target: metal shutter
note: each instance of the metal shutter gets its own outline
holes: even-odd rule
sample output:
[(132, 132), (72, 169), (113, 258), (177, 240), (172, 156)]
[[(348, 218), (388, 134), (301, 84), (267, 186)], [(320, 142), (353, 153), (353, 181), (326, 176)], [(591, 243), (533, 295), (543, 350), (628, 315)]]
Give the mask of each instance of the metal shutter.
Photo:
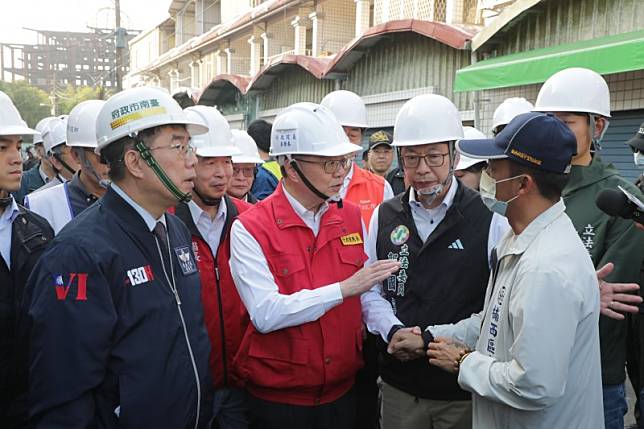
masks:
[(642, 173), (640, 169), (634, 165), (633, 154), (630, 146), (626, 145), (626, 141), (633, 137), (644, 120), (644, 110), (630, 110), (632, 111), (614, 112), (608, 129), (602, 141), (602, 148), (600, 155), (603, 160), (608, 163), (612, 163), (628, 181), (633, 182)]

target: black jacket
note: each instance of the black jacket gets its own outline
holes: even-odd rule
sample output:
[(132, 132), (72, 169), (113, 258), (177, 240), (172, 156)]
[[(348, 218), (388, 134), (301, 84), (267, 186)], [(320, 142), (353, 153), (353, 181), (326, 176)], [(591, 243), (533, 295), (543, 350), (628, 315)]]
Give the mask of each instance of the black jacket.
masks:
[(385, 178), (389, 183), (395, 196), (398, 195), (406, 191), (404, 180), (404, 174), (403, 170), (399, 167), (391, 171), (387, 174)]
[[(34, 428), (64, 427), (69, 428), (163, 428), (192, 429), (199, 415), (199, 428), (205, 427), (210, 418), (212, 403), (212, 386), (208, 366), (210, 346), (203, 320), (199, 275), (193, 253), (190, 234), (184, 224), (173, 215), (165, 214), (170, 245), (166, 265), (174, 267), (166, 276), (155, 236), (135, 209), (110, 188), (102, 198), (64, 227), (36, 266), (28, 284), (30, 326), (30, 414)], [(173, 279), (176, 286), (174, 292), (171, 287)]]
[(12, 223), (11, 248), (11, 267), (7, 267), (4, 259), (0, 257), (0, 319), (0, 425), (3, 429), (24, 427), (27, 413), (26, 401), (27, 379), (27, 345), (21, 323), (23, 319), (20, 311), (24, 288), (28, 278), (41, 255), (54, 236), (53, 231), (45, 219), (19, 205), (19, 213)]

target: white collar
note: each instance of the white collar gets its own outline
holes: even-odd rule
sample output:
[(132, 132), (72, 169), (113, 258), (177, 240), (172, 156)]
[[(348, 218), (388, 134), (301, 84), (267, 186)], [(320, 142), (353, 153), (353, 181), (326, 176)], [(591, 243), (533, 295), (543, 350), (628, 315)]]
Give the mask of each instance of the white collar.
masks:
[(286, 187), (282, 183), (283, 190), (286, 197), (288, 201), (300, 218), (304, 219), (308, 218), (314, 221), (319, 220), (324, 213), (328, 210), (329, 206), (328, 202), (325, 201), (317, 212), (313, 212), (313, 211), (306, 208), (296, 199), (287, 191)]
[(110, 186), (113, 190), (131, 206), (141, 217), (150, 231), (152, 232), (156, 226), (157, 222), (161, 222), (165, 226), (167, 227), (165, 216), (166, 215), (162, 215), (159, 219), (155, 219), (151, 214), (137, 203), (118, 186), (113, 181)]
[(51, 179), (46, 175), (42, 167), (42, 160), (38, 168), (38, 171), (40, 176), (44, 183), (48, 183)]
[(452, 177), (450, 187), (448, 191), (440, 205), (434, 208), (430, 209), (425, 209), (423, 205), (418, 201), (416, 197), (416, 193), (413, 187), (410, 188), (409, 204), (413, 207), (417, 207), (422, 208), (428, 211), (434, 211), (441, 208), (449, 209), (453, 203), (454, 198), (458, 187), (458, 182), (455, 177)]
[(197, 225), (202, 216), (205, 216), (209, 222), (214, 223), (226, 218), (227, 212), (227, 208), (225, 198), (222, 197), (218, 207), (218, 210), (216, 214), (214, 219), (211, 219), (209, 214), (207, 213), (192, 200), (187, 204), (190, 210), (191, 216), (195, 225)]

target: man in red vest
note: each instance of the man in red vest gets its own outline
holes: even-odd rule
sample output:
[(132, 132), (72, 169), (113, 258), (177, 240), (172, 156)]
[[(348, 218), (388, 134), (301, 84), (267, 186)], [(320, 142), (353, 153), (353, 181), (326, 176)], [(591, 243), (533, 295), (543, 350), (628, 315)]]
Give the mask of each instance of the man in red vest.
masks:
[(252, 322), (247, 329), (235, 360), (236, 370), (245, 383), (248, 392), (251, 428), (350, 429), (355, 425), (355, 396), (353, 387), (357, 370), (361, 367), (363, 330), (360, 296), (378, 282), (397, 271), (399, 262), (379, 261), (365, 268), (364, 231), (359, 208), (351, 203), (342, 204), (338, 195), (357, 148), (349, 142), (332, 113), (324, 107), (310, 103), (299, 103), (286, 108), (274, 121), (271, 138), (271, 153), (280, 164), (284, 178), (272, 195), (240, 215), (232, 225), (230, 269), (239, 293)]
[(229, 233), (232, 220), (251, 205), (224, 195), (233, 173), (232, 156), (241, 154), (233, 144), (231, 131), (225, 118), (213, 107), (199, 105), (184, 109), (189, 119), (207, 126), (209, 133), (191, 137), (191, 142), (197, 156), (196, 170), (192, 199), (189, 203), (180, 203), (176, 208), (176, 215), (187, 225), (192, 237), (192, 248), (196, 258), (201, 280), (201, 295), (204, 311), (204, 319), (211, 344), (211, 351), (209, 363), (215, 387), (214, 404), (214, 416), (220, 429), (243, 429), (248, 427), (246, 396), (239, 381), (233, 374), (232, 361), (238, 349), (248, 320), (231, 276), (228, 262), (230, 255)]
[[(359, 167), (356, 163), (352, 163), (343, 185), (340, 195), (345, 199), (358, 205), (365, 225), (368, 227), (373, 212), (377, 206), (385, 200), (393, 198), (394, 194), (389, 184), (384, 178)], [(321, 104), (331, 110), (341, 125), (350, 142), (362, 148), (362, 139), (364, 131), (368, 126), (367, 121), (366, 107), (360, 96), (350, 91), (338, 90), (328, 94), (322, 99)]]

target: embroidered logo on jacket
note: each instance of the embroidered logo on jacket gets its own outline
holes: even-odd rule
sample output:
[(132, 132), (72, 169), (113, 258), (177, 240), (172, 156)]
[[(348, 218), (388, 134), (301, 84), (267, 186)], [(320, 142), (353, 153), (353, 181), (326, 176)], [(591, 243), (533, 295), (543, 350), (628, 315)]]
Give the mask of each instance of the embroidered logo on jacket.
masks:
[(76, 301), (87, 301), (87, 281), (88, 273), (67, 273), (68, 281), (65, 282), (62, 274), (58, 274), (54, 275), (55, 292), (57, 300), (61, 301), (65, 301), (72, 285), (76, 283)]
[(189, 275), (197, 272), (197, 268), (195, 263), (189, 246), (185, 246), (181, 247), (178, 247), (174, 249), (176, 255), (179, 262), (179, 265), (184, 275)]
[(150, 265), (144, 266), (128, 270), (127, 273), (130, 285), (135, 286), (143, 284), (154, 280), (154, 277), (152, 269)]

